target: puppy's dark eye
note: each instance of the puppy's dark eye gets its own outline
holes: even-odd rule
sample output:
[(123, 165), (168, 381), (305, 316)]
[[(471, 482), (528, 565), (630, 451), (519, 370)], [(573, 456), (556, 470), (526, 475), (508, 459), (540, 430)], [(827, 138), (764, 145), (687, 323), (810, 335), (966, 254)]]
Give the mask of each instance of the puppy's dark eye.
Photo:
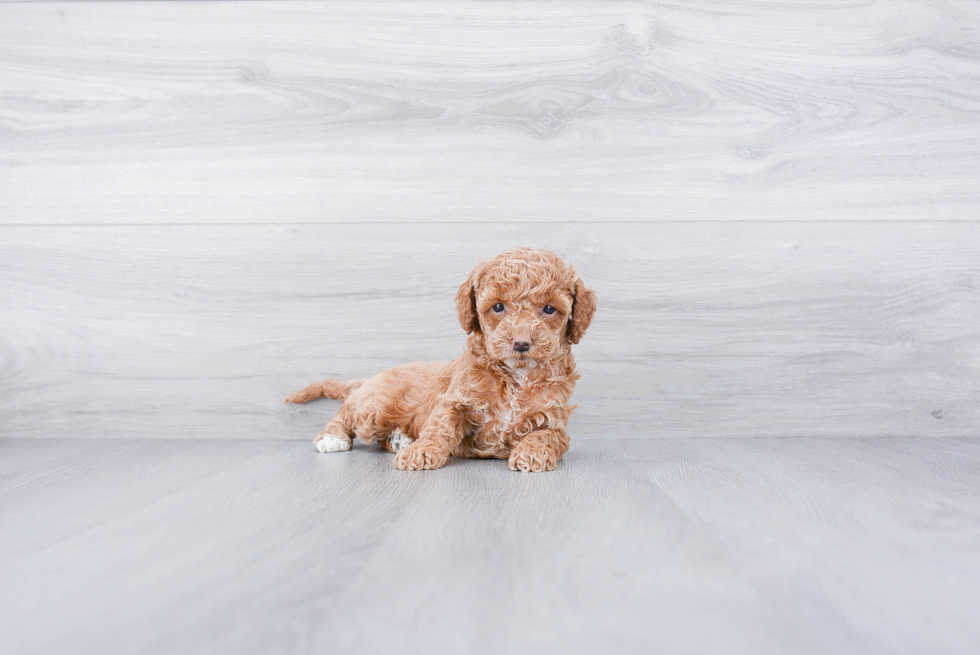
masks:
[(492, 311), (496, 313), (499, 313), (504, 311), (504, 305), (501, 303), (497, 303), (492, 307)]
[(543, 308), (543, 312), (548, 315), (550, 315), (554, 314), (556, 310), (553, 306), (549, 305), (547, 305)]

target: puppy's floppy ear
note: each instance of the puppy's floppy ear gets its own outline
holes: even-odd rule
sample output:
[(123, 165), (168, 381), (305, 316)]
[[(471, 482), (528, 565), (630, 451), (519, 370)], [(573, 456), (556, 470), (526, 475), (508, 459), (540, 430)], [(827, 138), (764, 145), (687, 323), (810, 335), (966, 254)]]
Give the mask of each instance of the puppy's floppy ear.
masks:
[(455, 299), (456, 307), (460, 323), (464, 330), (468, 333), (479, 332), (480, 328), (476, 303), (476, 286), (479, 272), (482, 266), (477, 266), (472, 272), (467, 280), (460, 286)]
[(591, 290), (586, 288), (581, 279), (576, 277), (574, 285), (573, 305), (567, 332), (568, 340), (573, 344), (578, 344), (586, 330), (589, 326), (596, 308), (596, 294)]

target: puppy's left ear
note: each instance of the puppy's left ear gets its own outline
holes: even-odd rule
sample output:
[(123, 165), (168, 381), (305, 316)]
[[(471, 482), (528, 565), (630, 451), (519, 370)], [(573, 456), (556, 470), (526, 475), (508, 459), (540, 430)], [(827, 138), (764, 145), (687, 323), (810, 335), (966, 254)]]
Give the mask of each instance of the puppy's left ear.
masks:
[(480, 268), (478, 265), (473, 271), (465, 282), (460, 286), (456, 296), (455, 302), (460, 324), (467, 333), (479, 332), (480, 330), (476, 300), (476, 283)]
[(581, 279), (576, 277), (574, 289), (573, 303), (567, 335), (571, 344), (578, 344), (592, 320), (596, 307), (596, 294), (585, 286)]

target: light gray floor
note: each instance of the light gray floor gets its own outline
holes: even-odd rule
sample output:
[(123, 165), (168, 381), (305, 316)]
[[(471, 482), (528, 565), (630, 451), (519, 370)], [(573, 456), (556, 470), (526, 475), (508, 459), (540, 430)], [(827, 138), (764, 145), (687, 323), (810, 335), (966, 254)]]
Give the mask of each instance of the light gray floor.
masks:
[(410, 474), (392, 470), (390, 455), (363, 446), (345, 454), (319, 455), (306, 442), (0, 440), (0, 628), (6, 653), (378, 652), (943, 653), (970, 653), (980, 648), (980, 440), (972, 439), (811, 439), (578, 440), (555, 474), (511, 474), (502, 461), (453, 461), (443, 471)]

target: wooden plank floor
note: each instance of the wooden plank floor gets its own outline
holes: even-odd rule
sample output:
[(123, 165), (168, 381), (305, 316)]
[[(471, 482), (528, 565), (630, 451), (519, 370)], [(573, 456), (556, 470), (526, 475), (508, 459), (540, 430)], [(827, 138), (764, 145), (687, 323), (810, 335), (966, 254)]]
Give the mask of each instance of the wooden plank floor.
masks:
[(812, 439), (579, 440), (554, 474), (530, 475), (509, 472), (501, 461), (455, 461), (438, 472), (409, 474), (393, 471), (390, 455), (363, 446), (344, 454), (318, 455), (307, 442), (122, 440), (0, 440), (0, 632), (5, 653), (359, 652), (488, 653), (543, 652), (584, 653), (972, 653), (980, 644), (980, 440), (972, 439)]

